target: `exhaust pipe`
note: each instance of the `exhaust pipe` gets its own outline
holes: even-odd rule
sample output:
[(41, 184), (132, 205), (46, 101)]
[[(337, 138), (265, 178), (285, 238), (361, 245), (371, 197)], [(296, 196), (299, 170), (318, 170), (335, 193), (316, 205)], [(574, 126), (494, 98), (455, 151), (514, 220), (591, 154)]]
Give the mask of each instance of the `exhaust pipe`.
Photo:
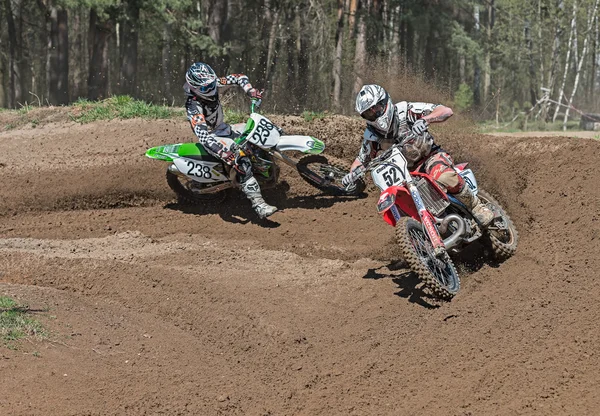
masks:
[(187, 175), (185, 175), (177, 169), (177, 168), (174, 164), (170, 164), (168, 168), (168, 171), (179, 176), (181, 176), (185, 177)]
[(466, 226), (463, 218), (456, 214), (450, 214), (442, 220), (439, 226), (439, 230), (441, 234), (445, 233), (448, 229), (449, 224), (453, 221), (458, 224), (457, 230), (450, 236), (443, 240), (446, 249), (449, 249), (457, 245), (464, 235), (466, 230)]

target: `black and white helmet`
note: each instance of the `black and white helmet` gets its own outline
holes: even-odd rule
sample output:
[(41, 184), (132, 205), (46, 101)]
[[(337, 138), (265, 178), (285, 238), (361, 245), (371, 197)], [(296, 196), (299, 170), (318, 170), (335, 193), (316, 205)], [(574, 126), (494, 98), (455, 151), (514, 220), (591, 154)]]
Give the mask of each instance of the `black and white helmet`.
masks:
[(197, 62), (192, 65), (187, 71), (185, 77), (193, 93), (202, 98), (209, 100), (213, 100), (217, 93), (217, 76), (215, 72), (208, 64)]
[(394, 106), (390, 97), (386, 90), (382, 86), (371, 84), (369, 85), (364, 85), (359, 92), (356, 98), (356, 110), (367, 122), (372, 127), (384, 135), (386, 135), (392, 130), (394, 119)]

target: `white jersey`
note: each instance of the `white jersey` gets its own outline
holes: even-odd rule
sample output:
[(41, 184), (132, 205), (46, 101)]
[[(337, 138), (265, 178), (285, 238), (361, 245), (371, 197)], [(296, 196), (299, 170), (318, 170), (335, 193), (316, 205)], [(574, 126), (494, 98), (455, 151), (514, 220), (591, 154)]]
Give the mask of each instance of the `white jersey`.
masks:
[[(382, 134), (369, 125), (365, 130), (362, 145), (358, 157), (359, 161), (364, 164), (368, 163), (371, 158), (380, 150), (384, 150), (395, 144), (400, 142), (411, 129), (415, 121), (431, 113), (439, 104), (401, 101), (394, 105), (395, 111), (395, 116), (394, 123), (396, 124), (386, 136)], [(432, 136), (427, 133), (426, 140), (423, 141), (418, 148), (406, 146), (403, 153), (410, 165), (413, 165), (431, 152), (435, 147)]]

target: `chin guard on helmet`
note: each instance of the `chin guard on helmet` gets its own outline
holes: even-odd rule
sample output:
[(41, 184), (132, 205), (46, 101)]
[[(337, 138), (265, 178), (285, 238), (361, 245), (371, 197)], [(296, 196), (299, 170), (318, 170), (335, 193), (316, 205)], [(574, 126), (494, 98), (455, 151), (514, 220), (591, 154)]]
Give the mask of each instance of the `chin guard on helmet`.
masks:
[(358, 93), (356, 100), (356, 110), (367, 122), (371, 126), (378, 131), (385, 135), (389, 133), (394, 121), (394, 106), (390, 97), (385, 89), (378, 85), (364, 85)]

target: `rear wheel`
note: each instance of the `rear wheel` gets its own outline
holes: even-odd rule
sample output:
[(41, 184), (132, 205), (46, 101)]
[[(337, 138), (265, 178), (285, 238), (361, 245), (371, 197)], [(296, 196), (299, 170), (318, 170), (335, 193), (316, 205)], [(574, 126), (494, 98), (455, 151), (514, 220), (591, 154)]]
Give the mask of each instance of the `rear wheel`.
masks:
[(450, 300), (460, 290), (460, 279), (453, 263), (448, 254), (446, 252), (441, 258), (435, 256), (433, 246), (421, 223), (410, 217), (403, 217), (396, 223), (396, 240), (399, 245), (405, 260), (409, 265), (412, 271), (417, 274), (424, 283), (432, 292), (434, 296), (443, 300)]
[(298, 161), (297, 168), (300, 175), (306, 182), (319, 189), (327, 193), (334, 195), (340, 195), (357, 196), (363, 193), (366, 186), (364, 181), (360, 179), (355, 183), (356, 187), (351, 191), (346, 190), (342, 183), (342, 178), (350, 171), (339, 163), (330, 162), (327, 157), (320, 155), (308, 155), (303, 157)]
[(227, 196), (227, 190), (223, 190), (218, 192), (213, 193), (201, 194), (196, 191), (215, 186), (214, 184), (205, 184), (194, 181), (186, 176), (178, 175), (167, 169), (166, 176), (167, 182), (169, 186), (176, 194), (180, 203), (195, 205), (210, 203), (216, 203), (223, 202)]
[(504, 261), (510, 257), (516, 252), (518, 241), (518, 233), (511, 219), (501, 206), (492, 196), (480, 188), (477, 195), (483, 203), (487, 205), (496, 213), (501, 215), (494, 219), (492, 223), (487, 227), (487, 235), (489, 240), (489, 244), (496, 259), (500, 261)]

